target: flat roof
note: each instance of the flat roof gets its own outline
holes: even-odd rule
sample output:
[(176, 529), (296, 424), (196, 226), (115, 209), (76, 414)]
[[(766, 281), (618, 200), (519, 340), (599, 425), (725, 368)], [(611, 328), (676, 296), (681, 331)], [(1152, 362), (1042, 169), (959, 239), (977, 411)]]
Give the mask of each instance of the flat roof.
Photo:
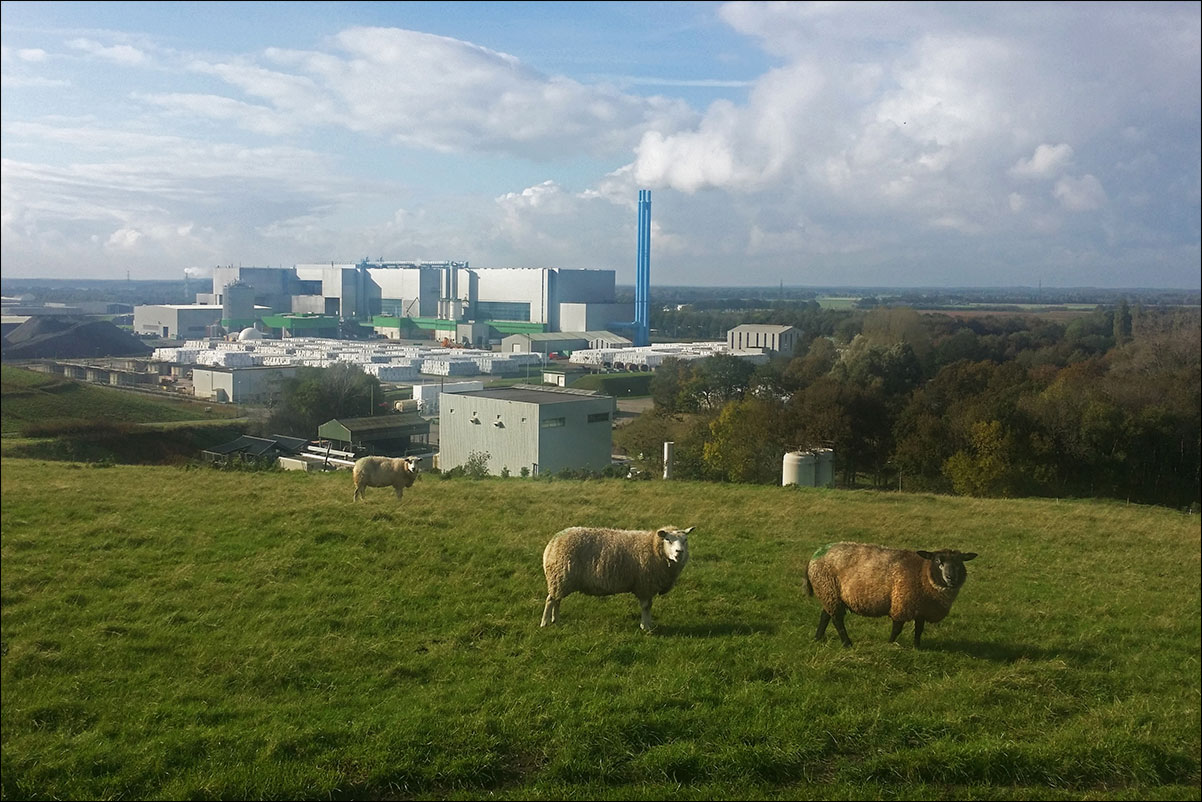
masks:
[(494, 388), (453, 394), (460, 397), (478, 397), (527, 403), (542, 404), (561, 403), (593, 399), (609, 399), (613, 397), (590, 391), (528, 385), (515, 385), (510, 387)]

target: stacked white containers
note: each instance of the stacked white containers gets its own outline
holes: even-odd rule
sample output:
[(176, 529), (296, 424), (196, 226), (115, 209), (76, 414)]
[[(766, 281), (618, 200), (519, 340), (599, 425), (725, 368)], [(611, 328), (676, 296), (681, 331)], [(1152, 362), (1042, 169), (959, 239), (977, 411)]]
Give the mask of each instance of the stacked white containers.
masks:
[(423, 384), (417, 384), (413, 386), (413, 397), (418, 403), (418, 409), (423, 415), (432, 416), (439, 414), (439, 394), (443, 392), (450, 393), (459, 393), (483, 390), (485, 384), (481, 381), (465, 381), (461, 382), (454, 382)]

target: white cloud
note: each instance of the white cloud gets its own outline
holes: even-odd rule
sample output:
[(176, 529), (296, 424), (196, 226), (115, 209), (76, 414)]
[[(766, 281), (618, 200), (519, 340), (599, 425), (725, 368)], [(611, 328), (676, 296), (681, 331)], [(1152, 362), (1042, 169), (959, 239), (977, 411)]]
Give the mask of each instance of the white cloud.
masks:
[(132, 46), (123, 44), (108, 46), (87, 38), (76, 38), (65, 43), (70, 47), (125, 66), (138, 66), (146, 63), (149, 59), (143, 51)]
[(106, 243), (108, 247), (116, 249), (132, 249), (144, 237), (137, 229), (121, 228), (111, 234)]
[(1010, 169), (1009, 174), (1017, 178), (1032, 179), (1051, 178), (1072, 162), (1073, 150), (1068, 144), (1051, 145), (1041, 144), (1036, 149), (1030, 159), (1021, 159)]
[(46, 60), (47, 56), (46, 51), (39, 48), (18, 49), (17, 54), (20, 59), (29, 62), (41, 62)]
[(1100, 181), (1090, 173), (1078, 178), (1066, 176), (1058, 180), (1053, 190), (1054, 196), (1067, 211), (1087, 211), (1101, 208), (1107, 201), (1107, 196)]
[[(570, 153), (615, 154), (632, 147), (644, 130), (675, 126), (694, 117), (684, 102), (624, 94), (606, 86), (589, 86), (565, 77), (544, 75), (526, 66), (513, 56), (447, 37), (394, 28), (350, 28), (332, 38), (329, 51), (266, 50), (264, 57), (271, 68), (245, 60), (217, 63), (194, 61), (193, 70), (216, 76), (265, 104), (285, 126), (296, 129), (328, 124), (389, 139), (397, 145), (451, 153), (469, 151), (511, 154), (542, 161)], [(200, 115), (228, 115), (231, 109), (210, 101), (207, 105), (194, 104), (189, 110)]]

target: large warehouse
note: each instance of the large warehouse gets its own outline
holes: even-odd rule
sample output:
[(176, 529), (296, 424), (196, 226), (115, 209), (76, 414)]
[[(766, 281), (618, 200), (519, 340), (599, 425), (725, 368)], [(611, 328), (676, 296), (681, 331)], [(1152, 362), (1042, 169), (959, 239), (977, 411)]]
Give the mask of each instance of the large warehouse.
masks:
[(490, 475), (499, 475), (505, 470), (518, 477), (525, 468), (530, 475), (556, 474), (566, 469), (600, 471), (611, 465), (614, 398), (585, 391), (516, 384), (512, 387), (440, 395), (438, 467), (443, 471), (467, 464), (474, 454), (484, 456)]

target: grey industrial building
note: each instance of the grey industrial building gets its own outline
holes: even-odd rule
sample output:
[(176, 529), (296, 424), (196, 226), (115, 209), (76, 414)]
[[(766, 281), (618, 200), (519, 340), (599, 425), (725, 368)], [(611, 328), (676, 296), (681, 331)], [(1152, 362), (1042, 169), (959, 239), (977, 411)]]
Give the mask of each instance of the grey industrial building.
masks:
[(744, 324), (727, 331), (727, 343), (730, 350), (741, 351), (762, 349), (791, 357), (801, 334), (795, 327), (784, 325), (758, 324)]
[(134, 311), (134, 330), (135, 334), (148, 335), (176, 339), (197, 339), (206, 337), (211, 326), (220, 324), (223, 307), (219, 304), (183, 305), (173, 304), (135, 306)]
[(485, 455), (488, 473), (499, 476), (504, 469), (517, 477), (525, 468), (531, 475), (556, 474), (566, 469), (600, 471), (611, 465), (613, 416), (616, 408), (614, 397), (584, 391), (517, 384), (513, 387), (440, 395), (438, 467), (443, 470), (465, 465), (474, 454)]

